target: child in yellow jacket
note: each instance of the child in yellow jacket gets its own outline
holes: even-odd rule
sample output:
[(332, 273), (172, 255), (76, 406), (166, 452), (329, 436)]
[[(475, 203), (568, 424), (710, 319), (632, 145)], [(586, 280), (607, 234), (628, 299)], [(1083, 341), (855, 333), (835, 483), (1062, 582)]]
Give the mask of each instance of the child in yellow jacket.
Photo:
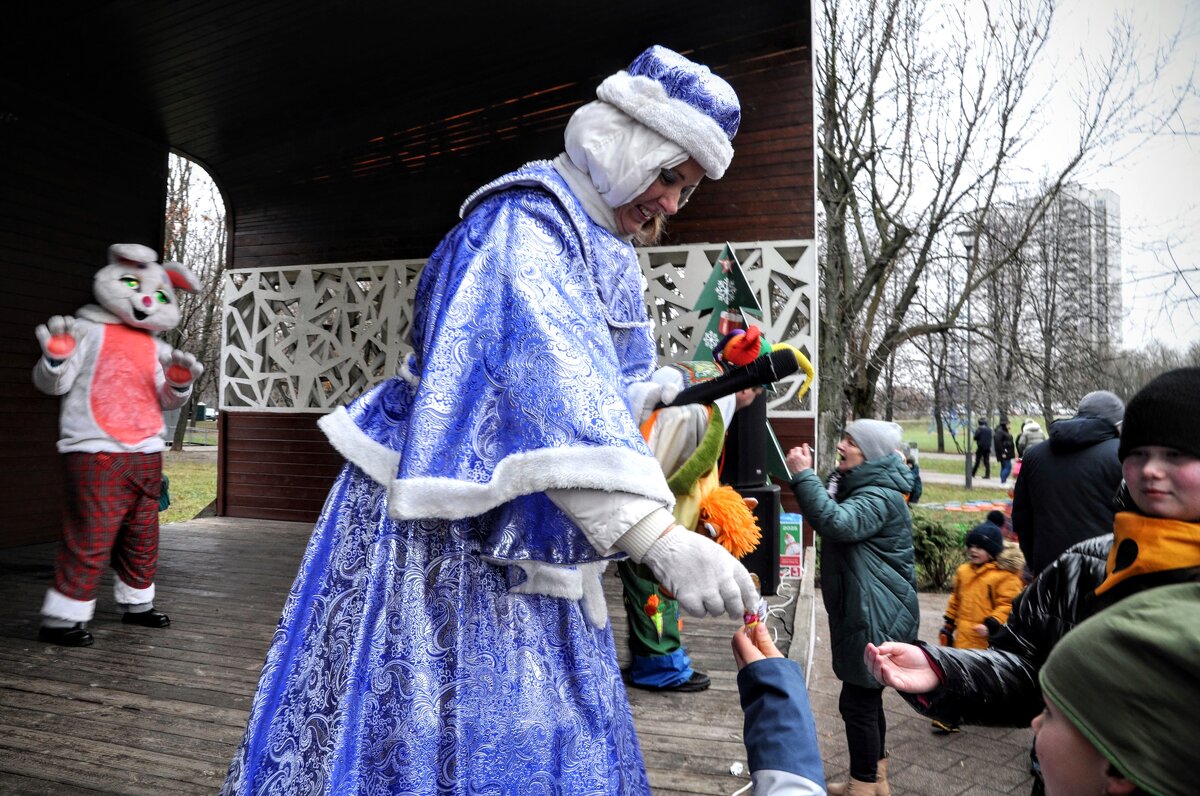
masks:
[[(990, 639), (1008, 619), (1014, 599), (1024, 587), (1021, 573), (1024, 567), (1024, 558), (1015, 544), (1005, 542), (1000, 528), (991, 521), (985, 521), (971, 530), (965, 541), (969, 561), (958, 567), (944, 618), (946, 624), (938, 634), (942, 645), (970, 649), (987, 649)], [(934, 720), (933, 725), (938, 732), (958, 732), (958, 727)]]

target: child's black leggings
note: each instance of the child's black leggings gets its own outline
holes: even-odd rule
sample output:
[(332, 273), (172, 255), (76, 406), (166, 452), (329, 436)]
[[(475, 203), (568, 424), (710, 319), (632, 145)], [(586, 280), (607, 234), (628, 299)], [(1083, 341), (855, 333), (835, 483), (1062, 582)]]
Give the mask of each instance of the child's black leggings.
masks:
[(850, 776), (862, 782), (875, 782), (877, 762), (885, 755), (886, 720), (882, 703), (883, 692), (881, 688), (866, 688), (844, 682), (839, 699), (839, 710), (845, 724), (850, 761)]

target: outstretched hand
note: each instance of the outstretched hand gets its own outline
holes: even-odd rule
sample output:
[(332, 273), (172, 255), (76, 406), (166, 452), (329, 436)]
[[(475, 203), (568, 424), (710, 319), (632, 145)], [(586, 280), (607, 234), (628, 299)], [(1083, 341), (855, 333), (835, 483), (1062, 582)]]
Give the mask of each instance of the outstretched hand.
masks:
[(896, 642), (886, 642), (878, 646), (868, 643), (864, 653), (864, 660), (873, 677), (882, 684), (903, 692), (914, 694), (928, 693), (940, 684), (940, 680), (929, 659), (921, 648), (914, 645)]
[(736, 631), (731, 642), (734, 656), (739, 671), (747, 665), (768, 658), (780, 658), (784, 657), (772, 640), (770, 631), (764, 622), (756, 622), (749, 625), (745, 625)]

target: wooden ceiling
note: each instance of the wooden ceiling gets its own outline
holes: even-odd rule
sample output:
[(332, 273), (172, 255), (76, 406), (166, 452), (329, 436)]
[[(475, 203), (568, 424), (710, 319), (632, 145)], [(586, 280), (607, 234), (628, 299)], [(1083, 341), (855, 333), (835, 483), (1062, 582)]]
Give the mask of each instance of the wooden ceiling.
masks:
[(662, 43), (715, 67), (746, 52), (778, 52), (809, 43), (808, 3), (803, 0), (701, 0), (687, 4), (634, 3), (623, 0), (587, 3), (528, 1), (441, 2), (294, 0), (118, 0), (87, 2), (38, 1), (10, 4), (0, 31), (0, 90), (8, 83), (83, 112), (89, 118), (162, 143), (206, 166), (226, 190), (274, 183), (281, 190), (303, 183), (415, 171), (498, 140), (526, 138), (529, 132), (561, 127), (570, 109), (592, 97), (595, 85), (651, 43)]

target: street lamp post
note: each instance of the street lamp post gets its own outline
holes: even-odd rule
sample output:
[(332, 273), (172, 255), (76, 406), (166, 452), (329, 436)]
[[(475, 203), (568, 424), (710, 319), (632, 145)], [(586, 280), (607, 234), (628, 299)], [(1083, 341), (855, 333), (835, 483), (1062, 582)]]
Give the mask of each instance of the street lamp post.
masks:
[(967, 317), (966, 346), (966, 391), (965, 454), (964, 472), (965, 478), (965, 488), (969, 490), (973, 488), (973, 478), (972, 455), (973, 449), (971, 404), (971, 301), (969, 295), (969, 288), (971, 277), (971, 259), (975, 244), (975, 231), (963, 229), (956, 233), (964, 245), (966, 256), (966, 270), (964, 284)]

